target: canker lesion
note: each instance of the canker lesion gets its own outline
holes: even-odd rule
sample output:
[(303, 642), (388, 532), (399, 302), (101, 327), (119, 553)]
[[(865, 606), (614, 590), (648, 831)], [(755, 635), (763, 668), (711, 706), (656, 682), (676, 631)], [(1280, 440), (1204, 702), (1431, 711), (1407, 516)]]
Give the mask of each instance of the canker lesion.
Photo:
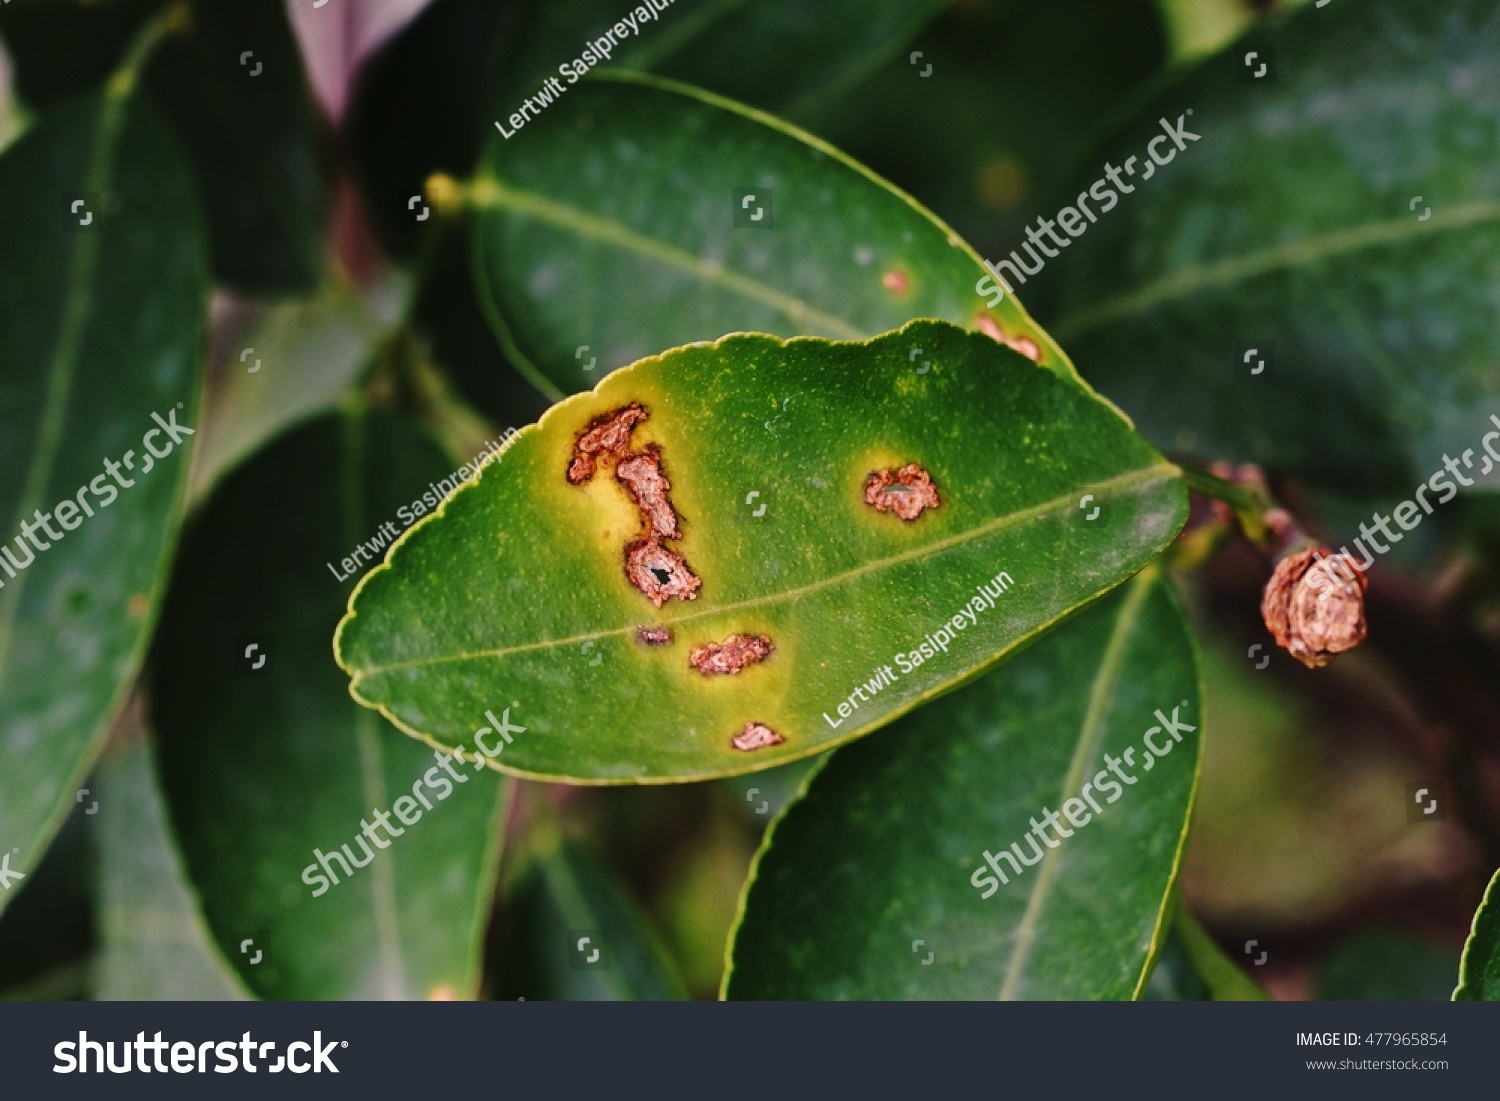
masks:
[(652, 444), (639, 451), (630, 450), (634, 429), (649, 418), (649, 411), (636, 401), (593, 418), (576, 438), (566, 477), (570, 484), (579, 487), (592, 479), (602, 464), (613, 463), (615, 480), (621, 484), (641, 518), (643, 533), (624, 548), (624, 569), (627, 579), (659, 609), (671, 598), (694, 600), (702, 584), (681, 554), (665, 545), (665, 541), (682, 539), (680, 519), (670, 498), (671, 484), (664, 472), (661, 448)]
[(913, 522), (928, 508), (937, 509), (941, 503), (937, 490), (928, 471), (916, 463), (911, 463), (898, 470), (889, 469), (872, 472), (866, 478), (864, 485), (864, 502), (880, 512), (892, 512), (905, 522)]
[(727, 675), (736, 675), (747, 666), (764, 661), (774, 652), (774, 646), (769, 636), (734, 634), (725, 639), (723, 643), (710, 642), (693, 648), (689, 659), (691, 667), (704, 676)]

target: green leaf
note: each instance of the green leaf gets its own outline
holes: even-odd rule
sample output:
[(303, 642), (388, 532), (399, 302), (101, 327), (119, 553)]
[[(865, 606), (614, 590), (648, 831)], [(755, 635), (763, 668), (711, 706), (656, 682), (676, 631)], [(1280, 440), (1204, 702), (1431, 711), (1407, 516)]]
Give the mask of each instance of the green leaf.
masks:
[(621, 884), (601, 863), (576, 846), (563, 845), (539, 858), (533, 876), (516, 891), (512, 932), (502, 969), (500, 996), (503, 1000), (621, 1001), (684, 1000), (687, 996), (670, 960), (643, 913)]
[(1492, 880), (1474, 919), (1471, 934), (1464, 948), (1460, 969), (1459, 983), (1453, 994), (1453, 1000), (1476, 1001), (1500, 1001), (1500, 872)]
[[(1186, 622), (1167, 585), (1153, 568), (1007, 664), (873, 737), (834, 754), (773, 826), (761, 848), (742, 903), (724, 992), (734, 999), (1126, 999), (1141, 996), (1170, 919), (1169, 902), (1183, 850), (1200, 760), (1201, 697), (1195, 654)], [(1008, 882), (989, 871), (984, 853), (1015, 843), (1034, 867), (994, 857)], [(1067, 808), (1077, 815), (1049, 834), (1047, 815)], [(1041, 842), (1030, 835), (1031, 823), (1041, 820)], [(1177, 741), (1160, 714), (1178, 723)], [(1165, 748), (1162, 757), (1148, 756), (1147, 745)]]
[(362, 293), (343, 283), (329, 282), (313, 296), (254, 307), (224, 326), (239, 335), (216, 349), (204, 424), (192, 474), (191, 495), (195, 501), (227, 470), (250, 455), (290, 425), (332, 408), (367, 364), (387, 328), (396, 322), (399, 309), (397, 288), (389, 283), (365, 288)]
[[(493, 465), (401, 541), (356, 590), (335, 645), (355, 697), (437, 747), (463, 744), (496, 699), (520, 701), (526, 732), (486, 747), (496, 768), (530, 777), (611, 783), (695, 780), (752, 771), (811, 755), (874, 729), (992, 663), (1142, 567), (1176, 534), (1187, 512), (1180, 472), (1143, 443), (1113, 409), (986, 336), (925, 320), (864, 344), (740, 334), (650, 358), (553, 408)], [(633, 403), (647, 412), (628, 446), (657, 444), (683, 538), (645, 539), (642, 516), (608, 472), (575, 486), (574, 437)], [(929, 473), (941, 504), (908, 522), (865, 503), (867, 475), (914, 463)], [(768, 637), (775, 652), (733, 676), (700, 674), (689, 662), (693, 649), (738, 635)], [(639, 589), (625, 575), (631, 545), (659, 569), (663, 553), (680, 554), (702, 585), (692, 600), (646, 595), (654, 580), (642, 569)], [(782, 743), (744, 750), (730, 744), (751, 722), (771, 727)], [(981, 607), (946, 639), (924, 643), (973, 604)], [(637, 633), (645, 627), (668, 629), (671, 641), (648, 646)], [(1086, 492), (1101, 511), (1094, 519), (1078, 506)]]
[[(145, 104), (118, 83), (112, 93), (56, 111), (36, 124), (0, 157), (0, 353), (0, 500), (11, 562), (0, 573), (0, 852), (13, 873), (32, 870), (65, 814), (137, 669), (152, 623), (178, 526), (192, 439), (186, 435), (163, 457), (148, 456), (146, 436), (159, 451), (170, 446), (154, 415), (189, 429), (196, 423), (208, 281), (196, 201), (182, 156)], [(0, 910), (25, 886), (24, 880), (0, 888)], [(39, 508), (59, 541), (35, 525)], [(28, 544), (20, 529), (25, 522), (38, 541)]]
[[(1488, 0), (1392, 0), (1302, 8), (1167, 84), (1093, 161), (1118, 167), (1135, 156), (1135, 188), (1046, 267), (1044, 277), (1058, 299), (1052, 327), (1089, 380), (1120, 402), (1157, 443), (1203, 458), (1252, 460), (1345, 489), (1401, 491), (1443, 467), (1443, 450), (1479, 451), (1494, 408), (1496, 338), (1491, 297), (1494, 257), (1500, 246), (1500, 147), (1487, 106), (1500, 96), (1500, 18)], [(1274, 83), (1246, 84), (1244, 55), (1257, 48), (1274, 52)], [(1157, 142), (1157, 153), (1174, 159), (1159, 169), (1148, 159), (1148, 142), (1165, 135), (1164, 123), (1200, 137)], [(1252, 348), (1270, 369), (1253, 378), (1246, 357)]]
[[(477, 291), (511, 359), (554, 397), (591, 387), (608, 371), (663, 349), (743, 330), (861, 340), (898, 327), (914, 317), (937, 317), (968, 327), (981, 325), (1031, 347), (1043, 363), (1067, 377), (1076, 377), (1067, 359), (1010, 295), (991, 311), (975, 289), (987, 273), (971, 248), (915, 202), (810, 135), (718, 97), (647, 78), (618, 75), (578, 83), (510, 140), (496, 133), (468, 198), (477, 208), (473, 232)], [(747, 207), (736, 189), (756, 195)]]
[(170, 838), (161, 796), (152, 770), (150, 749), (142, 743), (106, 761), (90, 798), (98, 827), (102, 943), (98, 961), (96, 997), (100, 1000), (169, 1001), (242, 999), (248, 996), (210, 940)]
[(284, 0), (237, 0), (194, 4), (186, 35), (173, 40), (157, 59), (147, 78), (151, 91), (165, 107), (190, 152), (207, 203), (213, 234), (213, 266), (216, 279), (248, 294), (311, 292), (321, 273), (325, 214), (328, 203), (323, 167), (319, 162), (319, 122)]
[[(987, 257), (1012, 247), (1034, 215), (1053, 213), (1058, 185), (1070, 181), (1081, 155), (1097, 140), (1096, 126), (1164, 63), (1166, 35), (1153, 0), (1074, 0), (1067, 4), (1039, 4), (1026, 0), (999, 0), (985, 4), (954, 4), (858, 90), (798, 120), (802, 125), (921, 201)], [(1016, 110), (1046, 87), (1042, 109)]]
[(1181, 941), (1198, 974), (1207, 986), (1211, 999), (1217, 1001), (1270, 1001), (1269, 995), (1238, 966), (1227, 957), (1207, 932), (1179, 900), (1173, 920), (1173, 932)]
[(1452, 995), (1455, 966), (1459, 954), (1454, 948), (1396, 929), (1375, 926), (1361, 931), (1340, 944), (1321, 964), (1313, 996), (1320, 1001), (1379, 1001), (1383, 1002), (1448, 1001)]
[[(211, 230), (212, 266), (216, 279), (248, 293), (311, 290), (320, 272), (325, 187), (317, 155), (317, 121), (301, 59), (282, 0), (192, 3), (154, 53), (143, 80), (181, 140), (200, 183)], [(160, 0), (15, 0), (0, 11), (0, 29), (16, 60), (18, 91), (28, 104), (43, 111), (104, 80), (144, 23), (170, 6)]]
[[(502, 786), (496, 777), (447, 760), (447, 773), (432, 754), (350, 701), (327, 644), (354, 581), (336, 579), (345, 556), (362, 543), (378, 541), (397, 511), (453, 467), (430, 441), (387, 413), (313, 419), (225, 476), (190, 531), (163, 618), (156, 654), (153, 696), (163, 786), (177, 839), (215, 939), (250, 987), (262, 997), (304, 999), (473, 997), (479, 985), (479, 945), (496, 867)], [(495, 695), (484, 706), (504, 706)]]
[[(743, 0), (675, 0), (652, 20), (638, 19), (638, 30), (612, 46), (600, 66), (655, 73), (782, 114), (796, 114), (854, 84), (900, 48), (943, 7), (943, 0), (823, 0), (817, 5), (747, 3)], [(635, 10), (617, 0), (537, 0), (526, 7), (502, 68), (513, 76), (501, 85), (502, 96), (492, 105), (502, 121), (549, 76), (565, 83), (588, 65), (577, 65), (584, 51)]]

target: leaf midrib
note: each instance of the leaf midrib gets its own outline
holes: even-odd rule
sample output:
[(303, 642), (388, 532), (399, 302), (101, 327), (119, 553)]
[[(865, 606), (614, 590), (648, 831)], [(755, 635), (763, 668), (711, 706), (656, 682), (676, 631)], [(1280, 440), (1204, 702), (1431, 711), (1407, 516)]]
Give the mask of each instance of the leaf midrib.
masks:
[(737, 272), (727, 270), (721, 262), (703, 259), (676, 247), (638, 233), (620, 224), (534, 193), (506, 185), (491, 175), (477, 178), (468, 193), (471, 204), (481, 210), (507, 210), (570, 231), (583, 238), (610, 245), (682, 271), (783, 313), (793, 323), (822, 335), (861, 340), (877, 335), (857, 328), (842, 319), (816, 309), (800, 298), (784, 294)]
[(1068, 342), (1111, 322), (1142, 314), (1161, 305), (1208, 290), (1236, 284), (1272, 272), (1310, 266), (1348, 253), (1500, 220), (1500, 200), (1487, 200), (1464, 204), (1421, 223), (1412, 218), (1361, 225), (1222, 260), (1190, 266), (1130, 293), (1111, 298), (1059, 320), (1051, 329), (1056, 340)]
[[(713, 616), (799, 599), (803, 596), (909, 560), (930, 556), (1029, 520), (1037, 519), (1075, 506), (1077, 495), (1071, 492), (1022, 510), (1001, 516), (975, 528), (880, 559), (866, 563), (797, 588), (760, 596), (735, 603), (702, 608), (662, 622), (673, 626)], [(498, 649), (423, 658), (364, 669), (347, 667), (355, 689), (366, 678), (390, 672), (485, 658), (498, 658), (521, 652), (574, 646), (583, 642), (630, 634), (636, 627), (628, 626)], [(1180, 476), (1180, 467), (1165, 461), (1127, 472), (1089, 486), (1102, 501), (1113, 490), (1124, 490), (1139, 485)], [(381, 569), (390, 569), (389, 561)]]
[[(1102, 734), (1102, 720), (1109, 698), (1119, 677), (1127, 644), (1147, 595), (1156, 581), (1156, 569), (1148, 568), (1132, 581), (1091, 687), (1077, 746), (1062, 784), (1060, 799), (1065, 800), (1077, 789), (1086, 765), (1097, 751)], [(998, 1000), (1012, 1001), (1036, 938), (1040, 916), (1059, 871), (1062, 845), (1046, 850), (1025, 910), (1015, 933), (1015, 946), (1007, 965)]]

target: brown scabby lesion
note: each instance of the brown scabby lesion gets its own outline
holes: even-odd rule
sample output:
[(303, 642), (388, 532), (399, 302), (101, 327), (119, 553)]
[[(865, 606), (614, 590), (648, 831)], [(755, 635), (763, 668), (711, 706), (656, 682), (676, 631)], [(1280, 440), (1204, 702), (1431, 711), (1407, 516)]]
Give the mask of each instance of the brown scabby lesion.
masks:
[(707, 643), (693, 648), (689, 659), (691, 667), (704, 676), (736, 675), (747, 666), (764, 661), (774, 652), (774, 646), (769, 636), (734, 634), (725, 639), (723, 643)]
[(758, 722), (750, 721), (745, 724), (740, 733), (730, 739), (731, 747), (744, 753), (785, 743), (785, 738), (767, 725)]
[(653, 444), (636, 453), (629, 449), (634, 428), (649, 418), (649, 413), (641, 404), (634, 402), (593, 418), (576, 439), (566, 476), (570, 485), (581, 486), (592, 479), (601, 463), (614, 462), (616, 477), (641, 516), (643, 533), (625, 547), (624, 568), (627, 579), (659, 609), (672, 597), (694, 600), (702, 584), (680, 553), (664, 545), (666, 540), (681, 540), (680, 520), (670, 499), (671, 485), (664, 472), (661, 449)]
[(658, 626), (638, 626), (636, 634), (637, 641), (644, 645), (651, 646), (662, 646), (671, 644), (673, 640), (673, 634), (669, 627)]
[(941, 503), (937, 490), (928, 471), (916, 463), (909, 463), (904, 468), (875, 471), (867, 475), (864, 485), (864, 499), (866, 504), (881, 512), (892, 512), (905, 522), (913, 522), (927, 509), (937, 509)]

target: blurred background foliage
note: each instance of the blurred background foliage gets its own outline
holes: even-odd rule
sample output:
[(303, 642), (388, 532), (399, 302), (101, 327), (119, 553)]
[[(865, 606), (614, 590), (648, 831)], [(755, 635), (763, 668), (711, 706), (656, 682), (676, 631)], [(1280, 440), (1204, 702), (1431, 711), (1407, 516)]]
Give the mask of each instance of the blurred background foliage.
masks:
[[(176, 127), (208, 202), (215, 283), (210, 374), (190, 493), (195, 502), (286, 427), (333, 410), (356, 379), (389, 393), (461, 457), (505, 426), (532, 423), (549, 403), (507, 359), (477, 306), (463, 235), (416, 224), (406, 201), (437, 171), (460, 179), (473, 171), (498, 102), (613, 19), (596, 4), (555, 5), (549, 0), (431, 0), (381, 14), (375, 0), (332, 46), (274, 0), (194, 4), (192, 32), (167, 42), (145, 71), (149, 91)], [(1464, 806), (1497, 806), (1494, 756), (1474, 757), (1462, 728), (1490, 699), (1447, 698), (1445, 662), (1473, 641), (1439, 621), (1437, 604), (1470, 593), (1478, 624), (1499, 625), (1500, 511), (1488, 500), (1463, 499), (1393, 557), (1370, 619), (1381, 624), (1366, 648), (1315, 674), (1279, 656), (1262, 670), (1244, 656), (1263, 636), (1257, 612), (1265, 562), (1238, 543), (1183, 585), (1205, 649), (1205, 770), (1180, 895), (1223, 958), (1283, 998), (1447, 998), (1486, 872), (1500, 861), (1493, 811), (1413, 825), (1393, 794), (1419, 782), (1468, 784)], [(866, 46), (838, 72), (814, 72), (817, 36), (786, 52), (783, 69), (745, 76), (731, 54), (766, 6), (806, 13), (817, 4), (746, 4), (746, 25), (704, 42), (664, 22), (650, 34), (686, 36), (658, 49), (643, 35), (638, 63), (783, 114), (911, 193), (988, 257), (1003, 254), (1081, 170), (1124, 110), (1161, 80), (1286, 7), (1271, 0), (956, 0), (874, 25)], [(517, 782), (504, 813), (506, 840), (479, 990), (432, 995), (545, 998), (716, 997), (745, 874), (767, 823), (808, 771), (802, 764), (747, 779), (641, 789), (588, 789)], [(150, 765), (145, 702), (138, 693), (118, 718), (91, 786), (103, 809), (88, 816), (81, 801), (22, 893), (0, 918), (0, 998), (245, 997), (251, 992), (206, 931)], [(0, 148), (56, 104), (104, 80), (158, 0), (13, 0), (0, 15)], [(1371, 501), (1288, 480), (1277, 490), (1340, 531), (1370, 513)], [(563, 957), (565, 931), (607, 925), (618, 965), (607, 974), (572, 970)], [(1154, 997), (1213, 997), (1176, 934), (1151, 989)], [(250, 93), (234, 54), (250, 40), (267, 78)], [(266, 367), (252, 378), (239, 369), (250, 345)], [(669, 18), (692, 20), (685, 0)]]

